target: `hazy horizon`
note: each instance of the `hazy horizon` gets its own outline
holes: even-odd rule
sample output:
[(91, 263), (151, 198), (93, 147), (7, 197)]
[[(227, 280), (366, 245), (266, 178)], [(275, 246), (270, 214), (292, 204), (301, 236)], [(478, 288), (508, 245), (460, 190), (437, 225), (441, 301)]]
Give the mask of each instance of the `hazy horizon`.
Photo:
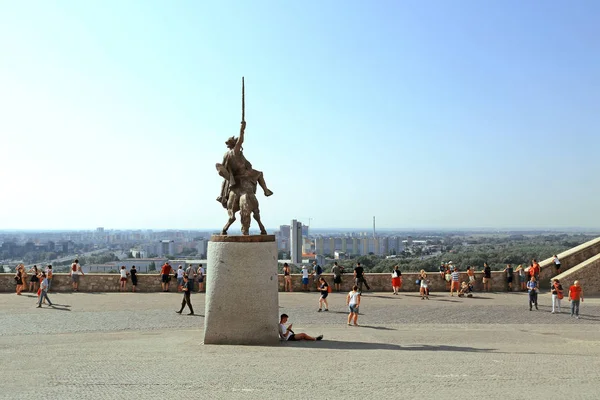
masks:
[[(268, 198), (258, 193), (264, 225), (274, 228), (295, 218), (316, 229), (349, 229), (343, 226), (371, 226), (371, 217), (376, 214), (378, 229), (466, 229), (473, 226), (494, 229), (600, 228), (598, 172), (600, 81), (599, 1), (560, 2), (479, 1), (377, 2), (308, 1), (300, 3), (157, 2), (109, 0), (102, 2), (5, 2), (0, 5), (0, 32), (4, 38), (0, 68), (0, 138), (2, 146), (0, 229), (98, 227), (118, 229), (129, 226), (190, 230), (202, 226), (223, 227), (227, 213), (216, 200), (222, 182), (214, 167), (226, 151), (225, 140), (239, 132), (241, 76), (245, 76), (247, 126), (243, 152), (276, 194)], [(239, 218), (229, 231), (239, 235)]]

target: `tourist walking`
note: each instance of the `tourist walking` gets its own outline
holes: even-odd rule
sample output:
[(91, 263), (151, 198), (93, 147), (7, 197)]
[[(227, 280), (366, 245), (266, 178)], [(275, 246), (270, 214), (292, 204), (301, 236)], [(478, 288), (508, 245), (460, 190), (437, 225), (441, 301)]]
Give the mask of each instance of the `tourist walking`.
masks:
[(538, 283), (535, 277), (536, 276), (531, 276), (530, 280), (527, 284), (528, 291), (529, 297), (529, 310), (532, 311), (532, 305), (535, 305), (536, 310), (540, 310), (538, 308), (538, 292), (539, 288)]
[(490, 291), (491, 283), (491, 269), (488, 264), (484, 262), (483, 274), (484, 274), (482, 281), (483, 283), (483, 287), (484, 291), (488, 292)]
[(334, 266), (332, 268), (333, 277), (333, 281), (336, 292), (340, 292), (340, 286), (342, 281), (341, 277), (344, 268), (338, 265), (338, 262), (334, 262)]
[(320, 290), (319, 307), (318, 312), (322, 312), (322, 307), (324, 307), (324, 311), (329, 311), (328, 308), (328, 303), (327, 299), (328, 295), (330, 289), (328, 284), (322, 276), (319, 279), (319, 292)]
[(288, 292), (292, 292), (291, 270), (288, 263), (284, 263), (283, 267), (284, 281), (284, 291)]
[(126, 291), (126, 284), (128, 275), (129, 275), (127, 271), (125, 266), (122, 266), (119, 272), (120, 274), (120, 291)]
[(71, 266), (69, 273), (71, 277), (72, 285), (72, 290), (77, 293), (79, 283), (80, 275), (82, 276), (84, 275), (78, 259), (75, 259)]
[(168, 292), (169, 290), (169, 283), (171, 278), (170, 276), (172, 269), (168, 262), (164, 262), (166, 263), (161, 267), (161, 284), (163, 292)]
[(563, 288), (558, 279), (553, 279), (552, 282), (551, 294), (552, 296), (552, 309), (551, 313), (561, 313), (561, 301), (564, 297), (563, 292)]
[(573, 285), (569, 289), (569, 296), (568, 298), (571, 303), (571, 312), (570, 316), (572, 317), (574, 316), (579, 320), (579, 312), (580, 302), (583, 302), (583, 290), (578, 280), (575, 280)]
[(555, 275), (556, 275), (560, 274), (561, 270), (561, 263), (557, 255), (555, 255), (554, 254), (553, 259), (555, 270)]
[(22, 264), (18, 264), (15, 270), (15, 274), (14, 279), (16, 283), (16, 294), (20, 296), (23, 288), (23, 272), (22, 272), (24, 268)]
[(191, 263), (186, 269), (185, 272), (188, 278), (188, 286), (190, 293), (194, 291), (195, 288), (196, 270)]
[(458, 267), (454, 266), (454, 270), (451, 274), (451, 282), (450, 293), (453, 298), (455, 290), (458, 296), (458, 294), (460, 290), (460, 283), (459, 278), (460, 280), (460, 275), (458, 271)]
[(507, 264), (506, 268), (502, 271), (506, 273), (506, 280), (509, 293), (510, 292), (512, 292), (513, 273), (513, 269), (511, 265), (512, 264)]
[(357, 285), (354, 285), (352, 289), (348, 294), (346, 299), (346, 303), (349, 309), (349, 313), (347, 322), (349, 326), (353, 322), (354, 326), (358, 326), (358, 318), (360, 302), (361, 298), (361, 294)]
[(184, 283), (184, 279), (183, 279), (185, 271), (183, 269), (182, 265), (179, 265), (177, 271), (176, 269), (177, 287), (177, 291), (180, 292), (182, 291), (183, 283)]
[(137, 284), (138, 283), (137, 272), (138, 272), (134, 264), (131, 268), (130, 270), (130, 274), (132, 286), (132, 291), (135, 292), (136, 292)]
[(364, 269), (361, 265), (359, 261), (354, 269), (354, 273), (355, 283), (358, 287), (359, 291), (362, 295), (362, 288), (363, 284), (364, 284), (368, 291), (370, 288), (364, 276)]
[(53, 306), (53, 305), (47, 294), (49, 287), (49, 281), (45, 273), (43, 271), (42, 273), (40, 287), (40, 295), (38, 300), (38, 304), (37, 308), (41, 308), (42, 307), (42, 303), (43, 301), (47, 301), (49, 306)]
[(181, 307), (179, 311), (175, 311), (179, 314), (181, 314), (185, 307), (187, 305), (190, 311), (187, 315), (194, 315), (193, 306), (192, 308), (191, 299), (191, 291), (189, 288), (189, 281), (187, 275), (184, 275), (183, 278), (182, 290), (183, 292), (183, 299), (181, 305)]
[(428, 284), (429, 282), (427, 278), (427, 274), (423, 268), (420, 272), (419, 277), (419, 282), (421, 299), (425, 299), (426, 297), (429, 301), (429, 291)]
[(303, 340), (312, 341), (318, 341), (322, 340), (323, 336), (324, 335), (320, 335), (315, 338), (310, 336), (305, 333), (294, 333), (292, 329), (293, 324), (289, 324), (286, 328), (285, 324), (289, 318), (287, 314), (281, 314), (280, 318), (279, 327), (279, 336), (282, 341), (299, 341)]
[(402, 274), (400, 270), (398, 265), (395, 265), (391, 275), (392, 284), (393, 292), (394, 295), (398, 295), (398, 291), (399, 291), (402, 285)]
[(199, 285), (198, 292), (200, 292), (204, 291), (204, 290), (205, 270), (202, 265), (203, 264), (199, 264), (199, 266), (197, 270), (197, 274)]
[(308, 286), (309, 282), (309, 276), (308, 267), (305, 265), (303, 265), (301, 270), (302, 276), (302, 287), (303, 291), (308, 292), (309, 290)]
[(40, 272), (37, 267), (37, 265), (34, 265), (30, 270), (29, 272), (31, 272), (32, 276), (30, 280), (29, 289), (30, 292), (36, 293), (39, 287), (39, 276)]

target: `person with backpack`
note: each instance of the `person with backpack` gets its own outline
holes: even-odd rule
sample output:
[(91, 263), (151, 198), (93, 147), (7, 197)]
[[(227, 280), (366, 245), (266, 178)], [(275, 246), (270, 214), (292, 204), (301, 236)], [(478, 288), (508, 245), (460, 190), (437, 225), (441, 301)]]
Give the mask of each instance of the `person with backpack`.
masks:
[(313, 275), (315, 284), (317, 288), (319, 287), (320, 283), (320, 278), (323, 271), (321, 266), (315, 261), (313, 261)]
[(72, 282), (72, 288), (74, 292), (78, 292), (78, 287), (80, 275), (84, 275), (83, 273), (78, 259), (75, 259), (73, 263), (71, 264), (70, 273), (71, 278)]
[(552, 282), (551, 294), (552, 296), (552, 309), (551, 313), (554, 314), (556, 310), (556, 312), (561, 314), (561, 301), (564, 297), (563, 292), (563, 288), (558, 279), (553, 279)]
[(329, 311), (328, 308), (328, 304), (327, 299), (330, 288), (328, 284), (322, 276), (320, 277), (319, 278), (319, 289), (320, 293), (319, 304), (318, 312), (322, 311), (323, 304), (325, 306), (324, 311)]

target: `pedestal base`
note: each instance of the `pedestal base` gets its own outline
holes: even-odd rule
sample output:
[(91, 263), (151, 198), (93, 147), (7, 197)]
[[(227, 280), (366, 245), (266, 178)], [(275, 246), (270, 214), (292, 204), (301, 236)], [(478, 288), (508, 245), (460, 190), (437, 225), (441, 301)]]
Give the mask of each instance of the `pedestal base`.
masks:
[(271, 345), (279, 342), (278, 333), (279, 309), (278, 300), (277, 251), (275, 237), (271, 235), (225, 236), (213, 235), (208, 245), (208, 256), (205, 307), (204, 344)]

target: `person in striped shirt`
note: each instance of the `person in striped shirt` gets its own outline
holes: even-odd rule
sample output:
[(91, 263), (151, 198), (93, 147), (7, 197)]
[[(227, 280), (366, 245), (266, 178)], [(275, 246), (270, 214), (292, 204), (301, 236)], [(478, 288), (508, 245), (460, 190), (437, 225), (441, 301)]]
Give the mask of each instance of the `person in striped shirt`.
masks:
[(453, 293), (455, 289), (458, 295), (460, 288), (460, 283), (459, 281), (460, 275), (458, 271), (458, 267), (455, 266), (453, 271), (451, 274), (451, 282), (450, 293), (453, 298), (454, 294)]

